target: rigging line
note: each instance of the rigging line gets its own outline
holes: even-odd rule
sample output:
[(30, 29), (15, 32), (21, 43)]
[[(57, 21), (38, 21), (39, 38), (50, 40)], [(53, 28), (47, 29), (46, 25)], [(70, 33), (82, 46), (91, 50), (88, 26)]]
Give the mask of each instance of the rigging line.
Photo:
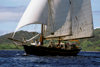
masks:
[(41, 34), (38, 34), (36, 35), (31, 38), (25, 41), (27, 41), (27, 42), (32, 40), (40, 35)]

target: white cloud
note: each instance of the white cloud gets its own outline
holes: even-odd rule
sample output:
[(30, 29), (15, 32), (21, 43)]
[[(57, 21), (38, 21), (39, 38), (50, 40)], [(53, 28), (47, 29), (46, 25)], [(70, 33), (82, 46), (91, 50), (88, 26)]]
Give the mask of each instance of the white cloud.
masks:
[(0, 12), (0, 21), (18, 21), (19, 19), (22, 15), (22, 13), (18, 13), (10, 12)]
[(0, 7), (0, 22), (3, 21), (19, 21), (19, 20), (21, 17), (25, 9), (25, 7)]
[(4, 31), (6, 30), (0, 30), (0, 36), (4, 35), (8, 33), (11, 33), (13, 31), (6, 31), (8, 30)]
[(12, 12), (21, 12), (25, 10), (25, 7), (24, 6), (16, 7), (4, 7), (0, 6), (0, 12), (5, 12), (3, 11)]

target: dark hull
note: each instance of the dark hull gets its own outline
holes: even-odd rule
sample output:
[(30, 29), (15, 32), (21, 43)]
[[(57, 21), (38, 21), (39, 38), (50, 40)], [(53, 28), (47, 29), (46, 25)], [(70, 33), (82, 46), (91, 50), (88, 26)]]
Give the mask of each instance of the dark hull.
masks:
[(46, 47), (40, 46), (32, 46), (34, 45), (31, 46), (23, 45), (25, 50), (26, 54), (32, 55), (45, 56), (47, 55), (52, 56), (57, 56), (55, 55), (63, 56), (75, 56), (79, 53), (81, 49), (79, 49), (67, 50), (55, 48)]

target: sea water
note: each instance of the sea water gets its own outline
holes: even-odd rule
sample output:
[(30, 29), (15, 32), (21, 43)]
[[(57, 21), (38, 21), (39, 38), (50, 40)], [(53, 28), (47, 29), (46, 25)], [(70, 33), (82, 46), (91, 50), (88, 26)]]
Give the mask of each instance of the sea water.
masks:
[(23, 55), (24, 51), (14, 50), (1, 50), (0, 53), (0, 67), (100, 67), (100, 52), (81, 52), (77, 55), (79, 56), (34, 56), (36, 55), (25, 56)]

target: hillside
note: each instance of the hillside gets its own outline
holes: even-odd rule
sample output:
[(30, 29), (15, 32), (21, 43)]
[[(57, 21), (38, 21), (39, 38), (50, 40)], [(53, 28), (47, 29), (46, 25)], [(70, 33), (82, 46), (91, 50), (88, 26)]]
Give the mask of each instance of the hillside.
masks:
[(96, 29), (94, 31), (94, 37), (90, 38), (88, 38), (80, 40), (80, 46), (82, 47), (83, 51), (100, 51), (100, 28)]
[[(100, 29), (95, 29), (94, 32), (94, 37), (90, 38), (81, 39), (79, 40), (80, 42), (79, 46), (81, 46), (83, 51), (100, 51)], [(0, 50), (3, 46), (3, 49), (6, 49), (7, 47), (11, 48), (13, 46), (14, 48), (15, 46), (14, 47), (12, 42), (13, 41), (8, 40), (7, 38), (12, 36), (12, 33), (10, 33), (2, 36), (0, 36)], [(36, 35), (38, 33), (36, 32), (30, 32), (24, 31), (21, 31), (17, 32), (15, 37), (14, 38), (19, 40), (22, 41), (24, 37), (26, 39), (32, 38), (31, 37)], [(45, 41), (45, 43), (48, 43), (48, 41)], [(8, 46), (13, 45), (10, 47)], [(5, 46), (6, 44), (6, 48)]]
[[(11, 37), (10, 38), (12, 37), (12, 33), (7, 34), (2, 36), (0, 36), (0, 50), (5, 49), (21, 49), (24, 48), (20, 46), (16, 46), (15, 43), (14, 45), (12, 41), (7, 38)], [(23, 31), (20, 31), (16, 32), (16, 34), (14, 38), (15, 39), (22, 41), (23, 41), (24, 37), (25, 39), (29, 39), (37, 34), (37, 32), (31, 32)]]
[[(23, 31), (20, 31), (16, 32), (16, 34), (14, 38), (15, 39), (22, 41), (24, 39), (22, 38), (28, 39), (36, 35), (38, 33), (36, 32), (31, 32)], [(12, 33), (10, 33), (2, 36), (0, 36), (0, 44), (4, 44), (9, 43), (9, 44), (13, 42), (8, 39), (6, 39), (10, 37), (11, 38), (12, 37)]]

